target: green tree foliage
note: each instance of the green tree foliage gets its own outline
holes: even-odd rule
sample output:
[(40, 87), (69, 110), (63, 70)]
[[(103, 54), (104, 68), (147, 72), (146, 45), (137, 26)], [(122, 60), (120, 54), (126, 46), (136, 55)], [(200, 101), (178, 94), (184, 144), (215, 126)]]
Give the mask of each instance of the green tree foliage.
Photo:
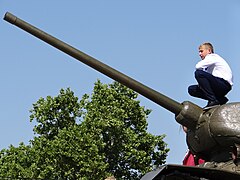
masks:
[(10, 146), (9, 149), (5, 149), (1, 150), (0, 159), (0, 177), (16, 178), (53, 179), (79, 179), (83, 180), (94, 179), (102, 179), (112, 175), (119, 179), (138, 179), (147, 172), (164, 163), (169, 150), (163, 140), (164, 135), (156, 136), (147, 132), (147, 118), (151, 111), (141, 106), (137, 99), (137, 93), (116, 82), (108, 85), (96, 81), (92, 95), (84, 95), (80, 101), (69, 88), (65, 90), (61, 89), (59, 95), (55, 97), (40, 98), (33, 106), (31, 111), (30, 121), (37, 121), (34, 130), (37, 136), (27, 145), (20, 143), (19, 147)]

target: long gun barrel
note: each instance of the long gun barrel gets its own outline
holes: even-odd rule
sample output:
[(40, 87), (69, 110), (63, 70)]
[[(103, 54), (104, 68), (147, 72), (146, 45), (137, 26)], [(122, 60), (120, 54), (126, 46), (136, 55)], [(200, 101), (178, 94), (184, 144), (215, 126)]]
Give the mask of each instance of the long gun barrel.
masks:
[[(192, 122), (186, 124), (186, 122), (179, 122), (180, 121), (186, 121), (181, 117), (186, 115), (185, 111), (181, 111), (184, 109), (188, 110), (190, 106), (195, 105), (187, 101), (186, 105), (180, 103), (152, 89), (133, 79), (118, 71), (107, 65), (88, 55), (75, 48), (60, 40), (50, 35), (43, 31), (24, 21), (12, 14), (8, 12), (4, 15), (4, 20), (5, 20), (14, 25), (20, 28), (45, 42), (62, 51), (76, 59), (98, 71), (115, 80), (137, 92), (145, 97), (149, 99), (180, 117), (181, 120), (178, 121), (179, 123), (188, 127), (194, 127), (198, 117), (199, 117), (199, 113), (193, 113), (192, 121)], [(192, 113), (196, 110), (190, 107)], [(189, 116), (187, 114), (188, 118), (189, 120)], [(191, 104), (189, 107), (189, 103)]]
[(49, 44), (71, 56), (74, 58), (91, 67), (111, 78), (121, 83), (139, 93), (149, 99), (162, 106), (177, 115), (182, 109), (182, 105), (179, 103), (148, 87), (133, 79), (114, 69), (92, 57), (71, 46), (64, 42), (54, 37), (39, 29), (20, 19), (8, 12), (5, 15), (4, 19), (10, 23), (11, 23), (44, 41)]

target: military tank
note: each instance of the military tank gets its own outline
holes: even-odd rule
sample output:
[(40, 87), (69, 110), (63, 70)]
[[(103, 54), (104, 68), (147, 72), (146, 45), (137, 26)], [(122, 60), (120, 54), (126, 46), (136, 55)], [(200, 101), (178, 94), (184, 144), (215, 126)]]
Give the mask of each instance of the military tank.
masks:
[(12, 14), (8, 12), (4, 15), (4, 20), (20, 28), (47, 43), (69, 55), (85, 64), (128, 87), (159, 105), (169, 111), (175, 114), (176, 121), (181, 125), (187, 127), (186, 141), (189, 149), (196, 155), (203, 158), (206, 162), (198, 166), (191, 167), (187, 166), (166, 164), (147, 174), (142, 177), (142, 180), (155, 180), (162, 179), (160, 180), (205, 179), (240, 179), (239, 157), (240, 151), (239, 147), (240, 141), (240, 102), (229, 103), (206, 110), (189, 101), (185, 101), (180, 103), (150, 88), (126, 75), (88, 55), (60, 40), (35, 27)]

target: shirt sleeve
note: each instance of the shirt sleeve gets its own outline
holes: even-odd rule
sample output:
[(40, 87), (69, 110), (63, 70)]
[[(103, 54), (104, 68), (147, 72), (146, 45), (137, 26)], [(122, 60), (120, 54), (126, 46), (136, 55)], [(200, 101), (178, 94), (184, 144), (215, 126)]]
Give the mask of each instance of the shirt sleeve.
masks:
[(209, 56), (205, 57), (205, 59), (198, 62), (195, 67), (197, 69), (203, 70), (214, 64), (215, 64), (214, 58), (208, 57)]

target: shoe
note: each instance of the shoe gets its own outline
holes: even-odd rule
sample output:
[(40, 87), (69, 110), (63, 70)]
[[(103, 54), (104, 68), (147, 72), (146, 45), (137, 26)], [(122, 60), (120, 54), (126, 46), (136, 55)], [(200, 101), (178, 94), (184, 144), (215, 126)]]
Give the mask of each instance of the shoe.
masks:
[(226, 97), (221, 97), (223, 98), (219, 99), (220, 105), (226, 104), (228, 102), (228, 98)]
[(208, 103), (204, 108), (204, 109), (208, 109), (221, 104), (220, 103), (218, 100), (214, 100), (216, 101), (209, 101)]

